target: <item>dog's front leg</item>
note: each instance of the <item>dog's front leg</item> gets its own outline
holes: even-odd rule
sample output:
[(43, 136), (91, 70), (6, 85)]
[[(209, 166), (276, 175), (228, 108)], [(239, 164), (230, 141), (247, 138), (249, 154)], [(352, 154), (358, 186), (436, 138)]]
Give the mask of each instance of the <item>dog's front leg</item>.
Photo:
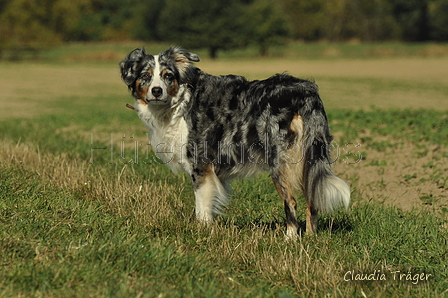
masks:
[(229, 194), (228, 189), (228, 181), (220, 179), (215, 172), (215, 168), (213, 164), (208, 164), (204, 165), (196, 164), (191, 171), (191, 178), (193, 183), (196, 203), (196, 216), (199, 221), (207, 223), (213, 222), (213, 213), (217, 213), (220, 214), (223, 210), (224, 206), (228, 203), (228, 198)]
[(211, 223), (213, 220), (213, 199), (214, 201), (213, 195), (214, 191), (213, 188), (213, 184), (209, 182), (208, 183), (206, 178), (202, 184), (195, 188), (195, 209), (196, 217), (200, 222)]
[(223, 187), (215, 173), (213, 165), (209, 165), (202, 167), (197, 167), (193, 169), (191, 177), (193, 183), (195, 195), (195, 209), (196, 217), (199, 221), (207, 223), (211, 223), (213, 220), (213, 214), (215, 201), (219, 199)]

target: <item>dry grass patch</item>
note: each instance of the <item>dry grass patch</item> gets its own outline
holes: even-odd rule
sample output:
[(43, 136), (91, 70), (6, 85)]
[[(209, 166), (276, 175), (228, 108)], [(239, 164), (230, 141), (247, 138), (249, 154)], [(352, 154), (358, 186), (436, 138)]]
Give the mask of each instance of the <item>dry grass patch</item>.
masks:
[[(93, 165), (68, 158), (65, 154), (53, 155), (39, 152), (34, 146), (4, 142), (0, 148), (0, 165), (7, 168), (18, 167), (25, 173), (35, 173), (43, 183), (49, 186), (67, 190), (75, 195), (77, 199), (87, 201), (101, 201), (102, 209), (113, 213), (117, 218), (126, 219), (156, 238), (174, 241), (176, 248), (175, 253), (182, 255), (197, 250), (201, 251), (212, 261), (226, 268), (227, 264), (259, 274), (261, 278), (274, 284), (285, 286), (283, 280), (290, 280), (296, 291), (303, 293), (318, 293), (321, 285), (337, 288), (340, 283), (340, 266), (336, 257), (324, 260), (321, 256), (329, 253), (324, 242), (319, 250), (311, 249), (309, 243), (302, 239), (298, 242), (287, 242), (282, 227), (272, 230), (256, 226), (242, 228), (230, 222), (207, 226), (200, 225), (194, 220), (193, 201), (184, 199), (188, 196), (181, 185), (171, 185), (162, 180), (150, 183), (141, 180), (128, 165), (115, 170), (113, 175), (104, 171), (92, 170)], [(221, 269), (217, 272), (224, 283), (246, 288), (245, 273), (232, 272), (228, 269)], [(52, 254), (48, 246), (38, 242), (36, 249), (36, 261), (47, 262)], [(72, 243), (67, 249), (70, 254), (77, 256), (90, 246), (91, 239), (82, 243)], [(55, 224), (54, 228), (64, 224), (76, 226), (70, 220)], [(316, 280), (314, 276), (327, 276), (324, 280)]]
[(123, 95), (124, 101), (128, 95), (125, 88), (122, 88), (118, 70), (118, 66), (104, 65), (99, 64), (93, 65), (60, 64), (56, 65), (48, 64), (22, 64), (2, 63), (0, 73), (0, 84), (1, 94), (0, 101), (2, 108), (0, 115), (3, 119), (34, 117), (42, 115), (65, 113), (70, 110), (70, 106), (76, 107), (76, 104), (81, 103), (94, 108), (98, 99)]
[[(111, 172), (107, 167), (95, 167), (87, 161), (81, 161), (76, 158), (70, 158), (65, 154), (55, 155), (41, 152), (31, 145), (19, 144), (14, 144), (9, 141), (5, 141), (0, 148), (0, 162), (3, 167), (9, 168), (18, 166), (25, 171), (37, 174), (44, 183), (59, 188), (66, 189), (83, 199), (90, 200), (101, 200), (117, 213), (120, 217), (130, 215), (141, 220), (141, 225), (152, 225), (158, 223), (160, 216), (173, 217), (172, 213), (166, 212), (170, 203), (178, 201), (182, 191), (182, 186), (178, 187), (168, 184), (162, 180), (152, 183), (148, 183), (137, 176), (127, 164), (117, 168)], [(131, 215), (122, 210), (127, 210)]]

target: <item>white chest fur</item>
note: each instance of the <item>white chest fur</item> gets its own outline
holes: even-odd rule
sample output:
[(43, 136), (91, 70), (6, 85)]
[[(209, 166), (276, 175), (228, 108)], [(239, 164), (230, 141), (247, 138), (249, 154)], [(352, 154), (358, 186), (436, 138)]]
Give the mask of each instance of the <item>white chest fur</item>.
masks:
[(153, 109), (147, 105), (139, 104), (139, 116), (149, 129), (151, 145), (152, 149), (160, 160), (159, 162), (166, 164), (174, 173), (181, 171), (190, 172), (190, 167), (186, 155), (186, 151), (188, 136), (188, 132), (187, 125), (183, 117), (181, 116), (179, 107), (173, 110), (170, 109), (162, 110)]

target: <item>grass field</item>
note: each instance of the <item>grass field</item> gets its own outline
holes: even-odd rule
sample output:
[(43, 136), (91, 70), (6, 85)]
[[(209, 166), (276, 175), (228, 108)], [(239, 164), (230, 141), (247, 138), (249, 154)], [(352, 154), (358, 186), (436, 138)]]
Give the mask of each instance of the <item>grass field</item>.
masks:
[[(194, 219), (194, 198), (192, 188), (186, 176), (173, 174), (148, 151), (145, 128), (133, 111), (124, 107), (133, 101), (119, 77), (117, 64), (126, 53), (139, 45), (130, 44), (72, 45), (42, 53), (42, 60), (19, 63), (0, 62), (0, 140), (0, 297), (380, 297), (448, 297), (448, 104), (448, 51), (446, 45), (407, 45), (397, 44), (363, 45), (299, 44), (273, 50), (271, 57), (258, 60), (250, 51), (228, 52), (219, 61), (204, 60), (198, 64), (204, 71), (215, 74), (240, 73), (251, 79), (260, 79), (277, 72), (287, 71), (295, 76), (314, 79), (319, 86), (335, 139), (335, 171), (352, 186), (352, 203), (350, 211), (320, 216), (318, 237), (302, 236), (295, 242), (285, 242), (283, 205), (268, 176), (233, 182), (234, 197), (225, 214), (211, 227), (199, 226)], [(298, 194), (298, 221), (304, 226), (304, 199)], [(146, 46), (150, 52), (159, 52), (165, 45)]]

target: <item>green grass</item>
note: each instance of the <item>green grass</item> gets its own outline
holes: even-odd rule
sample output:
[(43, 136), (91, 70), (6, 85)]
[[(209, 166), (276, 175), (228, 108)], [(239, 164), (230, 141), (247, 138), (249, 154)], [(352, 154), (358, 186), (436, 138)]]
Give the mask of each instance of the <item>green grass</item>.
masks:
[[(85, 45), (73, 44), (41, 55), (46, 63), (17, 64), (5, 63), (0, 74), (3, 84), (2, 104), (13, 108), (3, 111), (0, 123), (0, 291), (0, 297), (339, 297), (448, 297), (448, 211), (445, 197), (440, 198), (435, 192), (425, 191), (418, 195), (423, 207), (407, 211), (385, 204), (386, 198), (366, 195), (367, 186), (357, 182), (365, 175), (376, 175), (378, 187), (386, 187), (388, 170), (399, 162), (389, 157), (393, 150), (403, 150), (403, 144), (414, 144), (409, 155), (425, 162), (402, 173), (398, 185), (417, 188), (429, 185), (446, 192), (448, 178), (446, 142), (448, 138), (448, 115), (445, 109), (398, 109), (375, 105), (368, 100), (357, 108), (336, 105), (358, 92), (363, 101), (365, 95), (405, 94), (404, 99), (397, 99), (397, 106), (406, 106), (407, 94), (416, 93), (415, 98), (427, 98), (436, 92), (441, 99), (448, 92), (443, 78), (428, 84), (416, 84), (414, 79), (398, 77), (390, 80), (353, 73), (348, 76), (330, 75), (317, 76), (335, 140), (339, 145), (360, 143), (363, 156), (358, 170), (341, 173), (352, 186), (352, 205), (349, 213), (341, 212), (319, 217), (319, 233), (317, 237), (302, 236), (296, 241), (285, 241), (285, 218), (282, 203), (268, 175), (233, 182), (234, 196), (224, 215), (218, 216), (215, 224), (209, 227), (198, 224), (194, 217), (194, 197), (192, 187), (186, 175), (175, 175), (157, 161), (146, 165), (146, 130), (134, 112), (125, 108), (124, 103), (132, 101), (119, 77), (115, 59), (138, 44), (113, 45), (109, 44)], [(383, 48), (414, 58), (435, 45), (363, 45), (293, 44), (287, 56), (298, 57), (298, 53), (325, 66), (328, 61), (339, 59), (327, 49), (334, 46), (340, 58), (382, 59), (374, 53), (388, 53)], [(224, 53), (228, 69), (244, 63), (235, 57), (255, 57), (250, 51)], [(135, 141), (139, 142), (139, 164), (120, 161), (121, 140), (124, 145), (125, 161), (133, 160)], [(298, 194), (298, 217), (301, 228), (305, 226), (305, 200)], [(356, 281), (357, 274), (383, 276), (386, 281)], [(273, 51), (274, 60), (267, 60), (267, 65), (291, 62)], [(256, 68), (248, 76), (259, 78), (272, 69)], [(223, 70), (220, 63), (206, 62), (210, 72)], [(29, 80), (25, 87), (18, 83), (26, 70)], [(348, 153), (340, 158), (352, 161), (356, 156)], [(57, 74), (51, 81), (40, 73)], [(426, 281), (414, 280), (422, 274), (430, 279)], [(166, 45), (152, 45), (157, 52)]]
[[(201, 227), (192, 218), (193, 201), (190, 194), (185, 194), (182, 185), (171, 185), (169, 202), (156, 206), (135, 194), (112, 198), (94, 194), (93, 186), (81, 186), (73, 189), (53, 186), (37, 174), (26, 170), (20, 165), (12, 164), (1, 169), (0, 186), (0, 222), (1, 230), (0, 253), (2, 257), (0, 276), (1, 297), (25, 296), (66, 297), (125, 297), (134, 296), (153, 297), (161, 294), (167, 297), (212, 297), (227, 296), (250, 297), (278, 297), (283, 293), (292, 296), (333, 296), (372, 295), (430, 297), (442, 295), (448, 285), (446, 263), (447, 253), (446, 222), (424, 213), (403, 212), (396, 208), (387, 208), (355, 198), (356, 205), (349, 214), (339, 213), (331, 217), (323, 217), (319, 220), (320, 232), (317, 237), (302, 237), (295, 243), (285, 242), (280, 204), (269, 195), (272, 191), (263, 180), (254, 186), (255, 190), (244, 200), (236, 198), (229, 211), (230, 215), (220, 218), (213, 227)], [(344, 281), (347, 272), (375, 273), (375, 269), (385, 274), (387, 282)], [(430, 280), (413, 285), (411, 281), (393, 280), (395, 271), (416, 274), (431, 274)], [(239, 182), (236, 191), (237, 195), (245, 195), (250, 182)], [(130, 179), (145, 183), (138, 174), (129, 174)], [(159, 211), (158, 214), (144, 214), (147, 206), (147, 212)], [(302, 213), (299, 220), (305, 220)]]
[[(104, 127), (117, 127), (134, 122), (129, 128), (144, 133), (132, 112), (124, 110), (115, 118), (103, 117), (97, 111), (82, 115), (46, 116), (21, 120), (20, 125), (10, 122), (0, 122), (3, 140), (11, 145), (3, 154), (3, 158), (0, 181), (0, 253), (1, 257), (0, 297), (24, 296), (153, 297), (218, 297), (227, 296), (250, 297), (288, 297), (372, 295), (430, 297), (446, 294), (448, 273), (446, 265), (447, 253), (447, 221), (423, 211), (403, 212), (397, 208), (385, 207), (374, 201), (368, 202), (355, 190), (353, 197), (354, 204), (349, 214), (343, 213), (320, 217), (318, 237), (301, 237), (295, 244), (285, 241), (283, 207), (268, 176), (234, 182), (235, 198), (224, 216), (220, 216), (214, 227), (203, 227), (195, 223), (193, 190), (185, 175), (176, 176), (159, 164), (145, 165), (141, 163), (124, 166), (114, 159), (114, 164), (109, 164), (109, 155), (95, 152), (95, 162), (90, 166), (90, 136), (83, 132), (96, 130), (99, 135), (110, 133)], [(375, 111), (369, 112), (330, 111), (329, 117), (344, 134), (342, 138), (358, 138), (355, 127), (361, 126), (377, 135), (388, 134), (440, 144), (446, 137), (446, 130), (418, 128), (424, 122), (430, 127), (441, 128), (446, 120), (444, 112), (424, 111)], [(386, 281), (352, 281), (347, 272), (370, 274), (377, 272), (385, 274)], [(393, 279), (408, 274), (431, 274), (430, 279), (415, 285), (410, 281)], [(299, 220), (304, 229), (304, 200), (299, 197)], [(389, 118), (395, 120), (394, 125), (379, 125)], [(79, 123), (75, 129), (64, 131), (75, 123)], [(415, 123), (416, 114), (423, 116)], [(107, 140), (97, 144), (107, 146)]]

